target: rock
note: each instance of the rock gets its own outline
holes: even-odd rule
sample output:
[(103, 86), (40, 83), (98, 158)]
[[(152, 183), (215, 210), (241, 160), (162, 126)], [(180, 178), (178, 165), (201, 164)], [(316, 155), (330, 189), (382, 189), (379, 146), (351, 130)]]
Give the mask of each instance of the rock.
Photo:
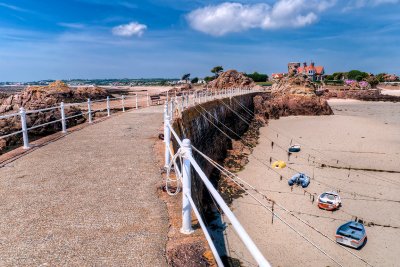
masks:
[(400, 96), (386, 95), (381, 94), (379, 90), (373, 90), (375, 89), (369, 90), (334, 90), (330, 89), (324, 91), (322, 96), (327, 99), (331, 98), (352, 99), (360, 100), (365, 101), (383, 101), (400, 102)]
[[(14, 95), (11, 95), (4, 99), (0, 99), (0, 115), (6, 113), (18, 113), (20, 107), (30, 110), (37, 110), (57, 106), (63, 101), (67, 103), (80, 102), (86, 101), (87, 98), (96, 99), (105, 98), (109, 95), (106, 90), (96, 87), (80, 87), (76, 90), (69, 88), (66, 84), (61, 81), (57, 81), (46, 86), (29, 86), (19, 93)], [(59, 108), (47, 111), (27, 114), (27, 124), (28, 128), (34, 126), (42, 124), (60, 119), (61, 116)], [(21, 129), (19, 116), (0, 120), (0, 125), (4, 125), (0, 129), (0, 135), (6, 135)], [(31, 134), (40, 136), (53, 133), (61, 130), (61, 123), (59, 122), (34, 129), (28, 132)], [(21, 143), (22, 136), (19, 134), (1, 140), (5, 140), (0, 148), (0, 154), (8, 146), (13, 146)], [(65, 110), (66, 117), (76, 115), (81, 113), (81, 108), (74, 106), (68, 106)], [(80, 116), (67, 120), (68, 127), (84, 122), (86, 119)]]
[(271, 86), (271, 90), (272, 94), (277, 94), (284, 95), (282, 94), (301, 95), (315, 95), (316, 89), (316, 85), (307, 76), (300, 74), (296, 74), (298, 75), (283, 78)]
[(221, 74), (220, 74), (218, 78), (214, 80), (209, 83), (209, 87), (212, 89), (217, 89), (217, 90), (230, 88), (237, 87), (243, 88), (244, 87), (253, 87), (257, 86), (253, 80), (242, 73), (235, 70), (229, 70), (225, 72)]

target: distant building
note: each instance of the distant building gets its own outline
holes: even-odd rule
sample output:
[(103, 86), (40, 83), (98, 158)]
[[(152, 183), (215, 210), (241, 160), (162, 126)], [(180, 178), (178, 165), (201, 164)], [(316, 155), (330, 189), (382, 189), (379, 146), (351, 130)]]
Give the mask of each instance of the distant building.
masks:
[(292, 62), (288, 63), (288, 74), (291, 75), (297, 74), (297, 69), (302, 65), (298, 62)]
[(288, 71), (289, 73), (298, 74), (303, 74), (308, 76), (311, 80), (316, 81), (322, 81), (324, 77), (325, 73), (324, 67), (322, 66), (315, 66), (314, 62), (311, 62), (309, 67), (306, 62), (304, 62), (302, 67), (299, 66), (296, 68), (293, 67), (298, 65), (292, 65), (295, 64), (299, 64), (297, 63), (289, 63), (288, 66)]
[(272, 73), (271, 78), (274, 80), (279, 80), (283, 78), (285, 74), (283, 73)]

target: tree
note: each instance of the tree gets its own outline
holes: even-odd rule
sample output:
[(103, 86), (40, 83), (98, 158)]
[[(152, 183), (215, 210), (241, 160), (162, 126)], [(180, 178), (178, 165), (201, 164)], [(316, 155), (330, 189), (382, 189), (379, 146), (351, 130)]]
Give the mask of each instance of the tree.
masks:
[(368, 77), (369, 75), (368, 73), (359, 71), (360, 70), (352, 70), (348, 72), (347, 77), (347, 78), (351, 80), (355, 80), (360, 81)]
[(369, 76), (369, 77), (365, 79), (371, 86), (371, 88), (375, 88), (379, 83), (379, 79), (378, 81), (377, 76)]
[(182, 77), (182, 80), (188, 81), (190, 77), (190, 73), (186, 73), (188, 74), (184, 74)]
[(388, 74), (384, 73), (380, 73), (376, 75), (376, 79), (380, 82), (384, 82), (385, 81), (384, 77)]
[(207, 82), (209, 82), (214, 80), (215, 79), (217, 78), (214, 76), (207, 76), (203, 79)]
[(211, 71), (213, 74), (214, 72), (215, 77), (218, 77), (221, 72), (223, 72), (223, 67), (221, 66), (218, 66), (214, 67)]
[(254, 82), (266, 82), (268, 79), (268, 75), (266, 74), (261, 74), (257, 72), (252, 73), (254, 74), (244, 74), (248, 77), (254, 80)]
[(198, 83), (199, 79), (200, 78), (196, 77), (192, 79), (191, 82), (193, 84)]

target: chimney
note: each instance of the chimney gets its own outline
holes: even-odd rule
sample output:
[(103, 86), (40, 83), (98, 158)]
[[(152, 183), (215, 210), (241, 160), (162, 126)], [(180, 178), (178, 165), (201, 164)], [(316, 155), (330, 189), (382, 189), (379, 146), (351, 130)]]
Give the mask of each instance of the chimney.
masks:
[(303, 67), (307, 67), (307, 63), (305, 61), (303, 64)]
[(310, 63), (313, 68), (314, 66), (314, 62), (312, 62)]

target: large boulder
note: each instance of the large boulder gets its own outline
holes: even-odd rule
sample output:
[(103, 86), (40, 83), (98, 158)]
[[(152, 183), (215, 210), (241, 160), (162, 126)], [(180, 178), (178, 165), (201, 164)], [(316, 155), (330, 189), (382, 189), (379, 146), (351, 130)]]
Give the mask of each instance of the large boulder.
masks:
[[(29, 86), (21, 92), (17, 94), (9, 96), (0, 100), (0, 115), (10, 113), (18, 113), (21, 106), (27, 110), (37, 110), (57, 106), (62, 102), (71, 103), (84, 101), (88, 98), (95, 99), (104, 98), (109, 94), (104, 89), (93, 87), (82, 87), (75, 90), (69, 87), (61, 81), (57, 81), (46, 86)], [(28, 128), (61, 119), (60, 109), (53, 109), (48, 111), (29, 113), (26, 116)], [(15, 116), (7, 119), (0, 119), (0, 136), (9, 134), (21, 130), (21, 124), (19, 116)], [(29, 131), (30, 135), (42, 136), (56, 132), (61, 130), (61, 122), (55, 123), (33, 129)], [(10, 147), (21, 144), (21, 133), (4, 139), (0, 143), (0, 154)], [(66, 106), (65, 111), (66, 117), (77, 115), (82, 112), (80, 108), (75, 106)], [(85, 121), (85, 117), (78, 116), (67, 120), (68, 127), (76, 125)]]
[(272, 94), (286, 95), (290, 94), (291, 95), (315, 95), (316, 89), (316, 85), (312, 81), (312, 80), (305, 75), (300, 74), (296, 74), (298, 75), (287, 77), (285, 77), (280, 80), (272, 85), (271, 90)]
[(329, 115), (333, 113), (325, 98), (316, 95), (316, 85), (308, 77), (301, 74), (284, 78), (272, 86), (271, 91), (271, 95), (259, 95), (254, 98), (255, 111), (261, 118), (268, 119), (277, 119), (281, 116), (300, 115)]
[(239, 88), (248, 87), (253, 87), (257, 86), (253, 80), (242, 73), (235, 70), (229, 70), (225, 72), (221, 74), (220, 74), (218, 78), (214, 80), (209, 83), (209, 88), (220, 90), (220, 89), (224, 89), (236, 87), (241, 87)]

